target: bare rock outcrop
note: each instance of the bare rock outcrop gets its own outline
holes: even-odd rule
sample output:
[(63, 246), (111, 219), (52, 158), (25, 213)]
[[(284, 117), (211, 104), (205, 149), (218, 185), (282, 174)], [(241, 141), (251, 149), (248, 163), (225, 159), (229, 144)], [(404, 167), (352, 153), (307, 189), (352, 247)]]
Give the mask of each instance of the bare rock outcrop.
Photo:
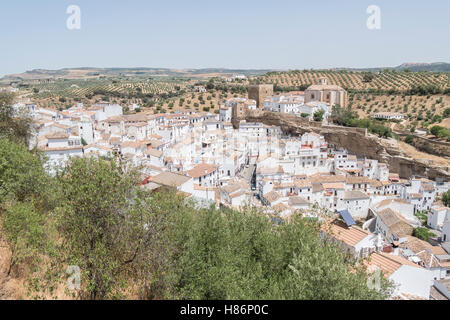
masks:
[(350, 153), (384, 162), (388, 165), (391, 172), (397, 173), (403, 178), (407, 179), (414, 175), (417, 176), (427, 177), (431, 179), (441, 178), (447, 180), (450, 178), (450, 168), (438, 165), (427, 159), (414, 159), (407, 155), (400, 147), (398, 143), (395, 139), (383, 139), (368, 133), (366, 129), (356, 128), (352, 128), (330, 125), (323, 125), (320, 123), (312, 122), (294, 115), (270, 112), (266, 112), (259, 110), (252, 110), (247, 112), (245, 119), (234, 119), (233, 123), (238, 126), (239, 120), (246, 120), (249, 122), (261, 122), (267, 125), (273, 125), (280, 126), (284, 132), (294, 135), (300, 135), (306, 132), (314, 132), (324, 136), (329, 143), (335, 146), (347, 149)]

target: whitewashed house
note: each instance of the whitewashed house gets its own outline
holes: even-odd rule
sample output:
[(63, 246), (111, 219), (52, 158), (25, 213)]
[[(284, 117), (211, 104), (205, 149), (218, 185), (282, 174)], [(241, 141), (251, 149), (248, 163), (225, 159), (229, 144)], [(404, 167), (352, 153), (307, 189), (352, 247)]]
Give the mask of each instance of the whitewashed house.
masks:
[(353, 191), (345, 191), (342, 197), (338, 199), (337, 204), (337, 210), (339, 211), (344, 210), (348, 210), (351, 215), (355, 220), (359, 220), (367, 218), (370, 202), (370, 197), (365, 193), (357, 190)]
[(446, 207), (443, 207), (435, 206), (433, 207), (432, 207), (427, 216), (427, 225), (431, 228), (435, 230), (442, 230), (444, 223), (446, 220), (450, 220), (450, 208)]
[(376, 252), (371, 255), (367, 263), (368, 265), (369, 272), (373, 273), (379, 271), (390, 281), (394, 282), (395, 288), (393, 296), (405, 299), (410, 299), (407, 297), (416, 297), (428, 300), (430, 296), (430, 290), (433, 283), (433, 273), (426, 269), (402, 257), (391, 254), (381, 253)]
[(215, 187), (219, 184), (218, 166), (214, 165), (202, 163), (197, 165), (192, 169), (187, 171), (188, 176), (193, 178), (194, 184), (203, 187)]
[(66, 164), (70, 157), (76, 157), (74, 156), (83, 157), (83, 147), (80, 140), (76, 141), (79, 143), (73, 143), (69, 144), (69, 140), (70, 136), (67, 134), (57, 132), (45, 136), (48, 142), (44, 147), (40, 147), (39, 149), (44, 152), (47, 159), (46, 166), (50, 173), (54, 173), (57, 168), (59, 167), (63, 168)]
[(375, 229), (377, 233), (382, 235), (382, 236), (388, 243), (392, 243), (399, 240), (400, 238), (413, 234), (413, 227), (401, 214), (394, 210), (388, 208), (381, 211), (377, 212), (376, 221), (376, 225)]
[(410, 223), (414, 225), (421, 225), (417, 218), (414, 214), (414, 206), (403, 199), (394, 198), (392, 199), (386, 199), (382, 201), (377, 204), (374, 210), (377, 212), (382, 211), (388, 208), (391, 209), (400, 214)]

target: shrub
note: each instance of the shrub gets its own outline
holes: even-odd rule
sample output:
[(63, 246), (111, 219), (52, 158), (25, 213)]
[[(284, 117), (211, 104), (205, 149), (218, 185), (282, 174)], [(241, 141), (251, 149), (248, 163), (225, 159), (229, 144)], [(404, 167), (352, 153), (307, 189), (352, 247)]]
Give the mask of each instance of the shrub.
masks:
[(415, 229), (414, 228), (413, 236), (425, 241), (428, 241), (428, 239), (434, 236), (436, 236), (426, 228), (424, 227), (419, 227)]
[(414, 136), (413, 135), (409, 135), (405, 138), (405, 142), (409, 144), (412, 144), (414, 139)]

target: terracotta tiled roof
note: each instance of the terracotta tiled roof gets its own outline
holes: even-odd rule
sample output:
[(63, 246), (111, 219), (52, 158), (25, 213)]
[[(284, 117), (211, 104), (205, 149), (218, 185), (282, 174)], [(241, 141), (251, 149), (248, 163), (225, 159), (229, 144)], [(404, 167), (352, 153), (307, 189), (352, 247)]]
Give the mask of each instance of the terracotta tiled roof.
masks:
[(312, 184), (310, 180), (308, 179), (300, 179), (295, 181), (295, 186), (299, 188), (312, 188)]
[(289, 197), (289, 204), (290, 206), (299, 205), (309, 205), (310, 203), (305, 198), (297, 196), (293, 196), (295, 197)]
[(55, 147), (53, 148), (49, 147), (45, 147), (39, 148), (39, 150), (51, 152), (52, 151), (62, 151), (79, 150), (83, 150), (83, 146), (68, 146), (66, 147)]
[(121, 148), (125, 148), (129, 147), (133, 148), (137, 148), (141, 146), (141, 143), (137, 142), (129, 141), (125, 142), (124, 141), (121, 145)]
[(413, 228), (406, 220), (401, 214), (394, 210), (388, 208), (378, 212), (378, 218), (380, 218), (389, 230), (390, 234), (394, 234), (400, 237), (402, 236), (411, 235), (413, 231)]
[(168, 172), (162, 172), (162, 173), (150, 179), (153, 182), (166, 186), (171, 186), (176, 187), (180, 186), (190, 180), (191, 178), (186, 176), (174, 173)]
[(346, 227), (345, 223), (339, 220), (334, 220), (334, 221), (321, 225), (321, 230), (326, 233), (338, 240), (339, 240), (350, 246), (354, 246), (368, 236), (369, 234), (368, 232), (356, 226)]
[(402, 199), (386, 199), (382, 201), (377, 205), (377, 208), (381, 208), (385, 206), (387, 206), (394, 202), (404, 204), (410, 205), (409, 204), (406, 200)]
[(324, 189), (344, 189), (345, 187), (344, 183), (323, 183), (322, 185)]
[(196, 166), (192, 169), (188, 171), (187, 172), (187, 173), (190, 177), (197, 178), (205, 176), (210, 174), (217, 170), (218, 167), (215, 165), (207, 164), (203, 163)]
[(163, 155), (163, 152), (159, 150), (155, 149), (148, 149), (144, 152), (148, 155), (153, 156), (159, 158)]
[(67, 139), (69, 138), (69, 134), (64, 133), (60, 132), (54, 132), (45, 136), (45, 138), (50, 140), (53, 139)]
[(275, 212), (282, 212), (288, 210), (292, 210), (292, 208), (291, 208), (287, 205), (283, 203), (277, 203), (279, 204), (275, 205), (272, 207)]
[(265, 194), (264, 197), (269, 203), (272, 203), (276, 201), (282, 197), (279, 193), (275, 191), (272, 191)]
[(343, 175), (329, 175), (318, 174), (314, 175), (311, 175), (309, 178), (312, 183), (331, 183), (344, 182), (346, 181), (346, 177)]
[(346, 183), (349, 184), (367, 184), (371, 183), (372, 180), (367, 177), (363, 176), (364, 177), (354, 176), (347, 176), (346, 179)]
[(321, 192), (325, 190), (324, 189), (322, 185), (323, 184), (313, 184), (312, 191), (313, 193), (317, 192)]
[(420, 266), (404, 258), (390, 254), (380, 253), (373, 253), (366, 262), (368, 266), (376, 266), (381, 269), (384, 273), (385, 277), (389, 277), (403, 265), (407, 265), (419, 268), (421, 268)]
[(354, 200), (363, 199), (367, 199), (371, 198), (365, 193), (360, 191), (351, 190), (353, 191), (346, 191), (345, 190), (343, 199), (346, 200)]

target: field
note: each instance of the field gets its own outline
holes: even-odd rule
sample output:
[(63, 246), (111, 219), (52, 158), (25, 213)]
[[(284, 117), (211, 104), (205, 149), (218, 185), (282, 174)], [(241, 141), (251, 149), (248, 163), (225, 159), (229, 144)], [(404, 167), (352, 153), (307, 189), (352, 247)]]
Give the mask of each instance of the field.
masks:
[(406, 121), (403, 127), (426, 127), (432, 124), (438, 123), (445, 120), (444, 111), (450, 107), (450, 95), (444, 95), (411, 96), (403, 95), (382, 95), (360, 94), (350, 95), (350, 106), (359, 114), (360, 118), (368, 117), (378, 112), (392, 112), (401, 113), (406, 116)]
[(122, 79), (118, 78), (73, 80), (62, 79), (22, 85), (20, 93), (20, 98), (29, 98), (43, 107), (62, 110), (70, 107), (80, 101), (87, 107), (102, 101), (121, 104), (125, 107), (135, 103), (146, 109), (150, 108), (155, 112), (169, 112), (182, 110), (219, 112), (220, 103), (230, 98), (238, 96), (238, 92), (232, 88), (239, 87), (239, 95), (246, 96), (246, 87), (241, 83), (226, 84), (218, 77), (214, 77), (216, 88), (209, 88), (208, 92), (204, 93), (194, 92), (195, 85), (207, 85), (206, 79), (174, 78), (166, 77), (157, 79), (153, 78), (146, 79), (132, 78)]
[(382, 90), (387, 91), (391, 90), (404, 91), (408, 90), (418, 85), (432, 85), (444, 89), (449, 88), (449, 77), (448, 73), (416, 72), (386, 72), (374, 73), (343, 71), (291, 71), (287, 72), (270, 72), (264, 75), (253, 78), (254, 80), (263, 83), (270, 83), (282, 87), (306, 87), (311, 84), (315, 84), (319, 77), (327, 77), (329, 84), (334, 84), (342, 87), (347, 90)]
[[(246, 86), (251, 83), (274, 83), (276, 91), (295, 90), (303, 90), (320, 77), (326, 77), (329, 83), (340, 85), (349, 91), (349, 106), (359, 114), (361, 118), (369, 117), (377, 112), (402, 112), (408, 119), (402, 124), (396, 124), (397, 129), (428, 127), (434, 124), (449, 125), (444, 112), (450, 105), (450, 95), (427, 93), (413, 94), (407, 91), (417, 86), (428, 87), (447, 93), (449, 89), (448, 73), (416, 72), (387, 72), (375, 73), (344, 71), (292, 71), (288, 72), (270, 72), (263, 75), (249, 77), (249, 81), (237, 80), (233, 82), (227, 82), (215, 73), (214, 77), (194, 78), (156, 76), (150, 77), (109, 77), (98, 79), (63, 79), (25, 83), (21, 88), (21, 96), (30, 98), (44, 107), (63, 110), (79, 102), (87, 106), (103, 101), (119, 103), (126, 107), (134, 103), (154, 112), (172, 112), (181, 110), (218, 112), (221, 103), (232, 97), (246, 96)], [(202, 84), (209, 89), (204, 93), (195, 92), (194, 86)]]
[(190, 81), (174, 79), (167, 79), (156, 80), (150, 79), (96, 79), (74, 80), (59, 80), (34, 84), (30, 84), (21, 91), (21, 96), (30, 98), (35, 102), (40, 104), (44, 107), (62, 109), (69, 107), (77, 102), (81, 102), (88, 106), (101, 101), (107, 101), (121, 103), (126, 106), (132, 103), (145, 103), (150, 99), (158, 100), (183, 94), (191, 85)]
[(408, 129), (414, 127), (428, 127), (434, 124), (448, 125), (446, 121), (444, 111), (450, 107), (450, 95), (449, 74), (441, 72), (396, 72), (388, 71), (378, 73), (343, 71), (291, 71), (289, 72), (271, 72), (265, 75), (254, 77), (250, 81), (254, 83), (273, 83), (277, 91), (292, 90), (304, 90), (311, 84), (315, 83), (319, 77), (326, 77), (329, 84), (339, 85), (347, 90), (349, 94), (349, 106), (358, 113), (361, 118), (369, 117), (378, 112), (392, 112), (403, 113), (406, 117), (406, 121), (400, 125), (395, 125), (399, 129)]
[(50, 83), (39, 84), (32, 87), (40, 91), (33, 96), (36, 98), (45, 98), (53, 96), (63, 96), (67, 98), (82, 98), (88, 95), (92, 95), (98, 92), (109, 92), (119, 94), (130, 94), (141, 93), (145, 95), (150, 94), (156, 95), (169, 92), (176, 91), (176, 87), (182, 88), (186, 86), (186, 83), (178, 81), (169, 81), (149, 80), (145, 81), (133, 80), (122, 81), (118, 80), (65, 80)]

